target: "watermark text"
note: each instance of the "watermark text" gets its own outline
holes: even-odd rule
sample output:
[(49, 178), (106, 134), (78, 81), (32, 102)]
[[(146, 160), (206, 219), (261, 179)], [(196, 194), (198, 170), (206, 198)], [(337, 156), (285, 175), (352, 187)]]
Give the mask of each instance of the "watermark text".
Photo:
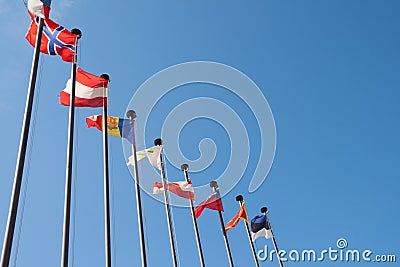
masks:
[[(334, 262), (338, 261), (345, 262), (384, 262), (391, 263), (396, 262), (396, 255), (392, 254), (376, 254), (372, 251), (368, 249), (363, 250), (355, 249), (347, 249), (347, 243), (346, 239), (340, 238), (337, 242), (335, 248), (331, 247), (327, 249), (319, 250), (310, 249), (298, 250), (294, 249), (289, 251), (283, 249), (279, 250), (279, 257), (284, 262), (290, 261), (293, 262), (318, 262), (329, 261)], [(266, 244), (263, 249), (259, 250), (257, 253), (258, 260), (263, 261), (273, 261), (277, 259), (277, 252), (273, 249), (269, 250)]]

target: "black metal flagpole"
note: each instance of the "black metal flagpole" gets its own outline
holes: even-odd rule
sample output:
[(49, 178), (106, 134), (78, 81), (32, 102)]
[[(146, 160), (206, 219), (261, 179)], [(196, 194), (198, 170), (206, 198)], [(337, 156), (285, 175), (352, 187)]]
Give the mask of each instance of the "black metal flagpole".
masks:
[[(136, 144), (135, 129), (133, 135), (133, 140), (132, 149), (134, 160), (134, 172), (135, 178), (136, 200), (137, 207), (138, 221), (139, 231), (140, 241), (141, 255), (142, 263), (142, 267), (147, 267), (147, 263), (145, 245), (144, 232), (144, 228), (142, 216), (141, 200), (140, 189), (139, 177), (138, 172), (136, 148)], [(136, 115), (135, 111), (131, 110), (129, 110), (126, 115), (134, 124), (134, 130), (135, 128), (135, 121)]]
[[(251, 233), (249, 228), (248, 223), (247, 221), (244, 221), (246, 230), (248, 237), (250, 245), (252, 250), (254, 261), (256, 266), (259, 267), (259, 263), (257, 257), (255, 248), (251, 238)], [(238, 195), (237, 197), (236, 195), (236, 201), (238, 201), (241, 207), (244, 205), (244, 200), (242, 195)]]
[(72, 66), (72, 77), (70, 101), (69, 118), (69, 126), (68, 139), (67, 152), (66, 175), (65, 195), (64, 210), (64, 222), (63, 233), (62, 254), (61, 267), (68, 267), (69, 245), (70, 223), (71, 194), (72, 182), (73, 153), (73, 135), (74, 131), (75, 109), (75, 97), (76, 79), (77, 59), (78, 39), (80, 39), (82, 35), (81, 31), (78, 29), (73, 29), (70, 33), (76, 34), (77, 38), (74, 59)]
[[(218, 211), (219, 213), (220, 222), (225, 244), (226, 250), (228, 256), (230, 267), (232, 267), (234, 266), (232, 257), (228, 240), (227, 235), (225, 229), (225, 225), (221, 211)], [(210, 187), (212, 187), (214, 192), (215, 193), (217, 198), (220, 198), (219, 190), (218, 185), (216, 181), (211, 181), (210, 183)]]
[[(200, 240), (199, 230), (198, 229), (196, 216), (194, 216), (194, 207), (193, 202), (190, 198), (189, 200), (191, 211), (193, 222), (195, 233), (197, 243), (198, 251), (200, 262), (201, 267), (205, 267), (205, 264), (203, 255), (202, 248)], [(181, 167), (181, 169), (184, 173), (185, 178), (186, 182), (189, 182), (190, 180), (188, 176), (189, 165), (187, 164), (182, 164)]]
[[(270, 229), (272, 236), (272, 240), (276, 253), (280, 266), (280, 267), (284, 267), (282, 261), (280, 257), (279, 252), (275, 238), (274, 234), (273, 234), (269, 219), (268, 220), (268, 216), (267, 218), (267, 222), (266, 220), (267, 228)], [(262, 207), (261, 209), (261, 213), (263, 213), (266, 217), (268, 213), (268, 211), (267, 207)]]
[[(175, 244), (173, 226), (172, 228), (171, 213), (169, 202), (169, 199), (168, 192), (166, 189), (166, 177), (164, 169), (164, 164), (162, 158), (162, 149), (160, 152), (161, 176), (164, 192), (164, 199), (165, 203), (166, 213), (168, 224), (169, 233), (171, 250), (173, 262), (174, 267), (178, 266)], [(163, 141), (159, 138), (154, 140), (154, 144), (157, 146), (161, 146)]]
[[(107, 118), (108, 114), (107, 110), (108, 92), (106, 87), (105, 93), (105, 97), (103, 101), (103, 123), (104, 127), (103, 132), (103, 149), (104, 171), (104, 193), (105, 225), (105, 249), (106, 267), (111, 267), (111, 251), (110, 216), (110, 206), (109, 183), (109, 175), (108, 152), (108, 135)], [(109, 81), (110, 80), (109, 75), (103, 74), (99, 77), (101, 77)]]
[(44, 19), (40, 17), (33, 57), (30, 78), (26, 100), (25, 111), (21, 135), (18, 155), (12, 193), (8, 217), (1, 258), (1, 267), (8, 267), (9, 265), (13, 239), (18, 209), (19, 199), (23, 174), (26, 153), (29, 134), (32, 110), (37, 74), (40, 52), (40, 48), (44, 23)]

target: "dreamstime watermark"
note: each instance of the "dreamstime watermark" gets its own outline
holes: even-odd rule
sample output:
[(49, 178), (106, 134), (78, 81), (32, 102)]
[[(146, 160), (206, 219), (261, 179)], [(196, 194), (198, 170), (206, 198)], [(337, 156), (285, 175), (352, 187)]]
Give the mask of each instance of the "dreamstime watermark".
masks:
[[(336, 241), (336, 247), (320, 250), (309, 249), (299, 250), (294, 249), (289, 251), (283, 249), (279, 249), (279, 256), (283, 262), (291, 261), (292, 262), (322, 262), (326, 261), (337, 262), (337, 261), (344, 262), (375, 262), (385, 263), (383, 262), (391, 263), (396, 262), (396, 255), (392, 254), (376, 254), (372, 251), (368, 249), (363, 250), (355, 249), (348, 249), (347, 239), (341, 238)], [(269, 250), (266, 244), (263, 249), (259, 250), (257, 254), (259, 261), (272, 261), (277, 260), (276, 250)]]
[[(192, 160), (185, 156), (183, 145), (180, 140), (183, 132), (191, 136), (200, 130), (195, 128), (185, 132), (184, 127), (195, 121), (206, 120), (222, 127), (229, 139), (224, 140), (230, 147), (224, 150), (223, 159), (229, 159), (224, 169), (217, 169), (218, 176), (203, 180), (203, 184), (199, 186), (196, 180), (196, 201), (202, 201), (210, 195), (209, 179), (219, 182), (221, 196), (228, 193), (240, 180), (248, 167), (250, 156), (257, 164), (253, 167), (254, 172), (249, 174), (251, 178), (248, 188), (249, 192), (253, 192), (258, 189), (266, 178), (273, 162), (276, 145), (276, 130), (272, 112), (264, 95), (254, 82), (246, 75), (233, 67), (221, 63), (202, 61), (194, 61), (171, 66), (155, 74), (143, 83), (135, 92), (126, 110), (134, 110), (137, 115), (136, 123), (137, 127), (136, 141), (138, 150), (145, 149), (145, 143), (149, 144), (151, 139), (162, 137), (164, 145), (164, 155), (170, 164), (179, 170), (181, 164), (185, 163), (189, 164), (191, 173), (197, 173), (212, 168), (217, 156), (218, 144), (214, 141), (212, 132), (200, 140), (197, 144), (200, 157)], [(151, 195), (153, 179), (140, 179), (140, 185), (142, 189)], [(188, 202), (184, 199), (172, 196), (171, 204), (178, 206), (187, 206)], [(139, 163), (142, 173), (154, 173), (153, 167), (147, 163)], [(130, 143), (123, 141), (124, 153), (126, 160), (132, 153)], [(162, 201), (162, 195), (152, 195), (153, 197)], [(211, 91), (204, 90), (200, 87), (212, 87)], [(191, 144), (191, 149), (197, 149)], [(132, 176), (134, 170), (130, 168)], [(250, 121), (254, 123), (249, 126)]]

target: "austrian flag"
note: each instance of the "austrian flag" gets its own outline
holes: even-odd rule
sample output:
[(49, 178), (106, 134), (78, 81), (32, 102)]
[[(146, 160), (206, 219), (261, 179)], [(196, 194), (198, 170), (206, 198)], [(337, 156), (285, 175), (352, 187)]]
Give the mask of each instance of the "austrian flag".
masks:
[[(76, 75), (75, 100), (75, 107), (90, 107), (94, 108), (98, 107), (107, 106), (107, 97), (106, 97), (108, 85), (108, 80), (94, 75), (84, 71), (78, 67)], [(64, 90), (60, 92), (60, 105), (70, 106), (70, 96), (72, 89), (72, 82), (70, 78)]]

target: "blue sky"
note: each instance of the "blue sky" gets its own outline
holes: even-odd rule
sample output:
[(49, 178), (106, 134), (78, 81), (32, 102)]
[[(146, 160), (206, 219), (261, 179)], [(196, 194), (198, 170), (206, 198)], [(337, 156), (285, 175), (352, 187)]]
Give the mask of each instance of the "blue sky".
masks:
[[(161, 136), (163, 124), (170, 111), (186, 100), (201, 97), (217, 99), (235, 111), (242, 120), (249, 137), (249, 161), (237, 185), (223, 197), (226, 223), (239, 209), (234, 197), (241, 193), (247, 202), (249, 217), (257, 215), (261, 206), (269, 206), (272, 225), (279, 247), (288, 251), (294, 250), (337, 248), (336, 241), (345, 237), (349, 249), (370, 250), (377, 254), (395, 254), (398, 259), (399, 183), (399, 109), (400, 65), (399, 2), (394, 0), (310, 1), (250, 1), (242, 2), (220, 1), (184, 2), (178, 1), (129, 2), (85, 1), (59, 1), (53, 0), (51, 18), (69, 29), (77, 27), (83, 31), (79, 59), (82, 69), (95, 74), (111, 74), (109, 115), (123, 116), (134, 93), (150, 77), (170, 66), (191, 61), (210, 61), (228, 65), (244, 73), (260, 88), (272, 111), (276, 128), (276, 151), (271, 170), (260, 188), (251, 194), (248, 189), (260, 155), (261, 137), (270, 138), (269, 132), (263, 132), (252, 113), (255, 109), (224, 88), (209, 84), (189, 84), (180, 87), (161, 98), (150, 115), (145, 136), (138, 136), (150, 147), (153, 139)], [(59, 58), (42, 55), (35, 102), (36, 109), (32, 127), (29, 166), (25, 171), (19, 216), (11, 261), (13, 266), (56, 266), (60, 264), (61, 252), (68, 114), (68, 109), (59, 105), (57, 96), (70, 76), (70, 65)], [(0, 72), (3, 88), (0, 100), (0, 117), (6, 126), (1, 133), (0, 226), (0, 241), (4, 237), (33, 50), (24, 37), (30, 21), (23, 3), (0, 0), (0, 24), (2, 65)], [(86, 129), (84, 118), (102, 111), (92, 109), (77, 109), (72, 242), (71, 266), (104, 266), (102, 153), (101, 134), (95, 129)], [(140, 256), (134, 185), (125, 161), (121, 140), (110, 137), (113, 261), (115, 266), (139, 266)], [(232, 148), (248, 149), (243, 143), (230, 143), (229, 137), (241, 129), (236, 125), (225, 125), (206, 118), (198, 118), (185, 125), (176, 140), (164, 140), (167, 155), (169, 145), (178, 140), (183, 154), (192, 161), (200, 157), (199, 144), (205, 137), (213, 140), (217, 151), (215, 159), (204, 171), (191, 173), (193, 184), (200, 186), (220, 177), (229, 164)], [(143, 193), (143, 203), (149, 266), (172, 266), (164, 205)], [(217, 214), (207, 209), (198, 221), (207, 266), (228, 266)], [(180, 266), (199, 266), (191, 219), (187, 208), (172, 207)], [(228, 233), (235, 266), (251, 266), (253, 262), (244, 228), (242, 223)], [(286, 262), (284, 266), (395, 266), (397, 263), (333, 262), (327, 259), (321, 262)], [(183, 174), (176, 167), (183, 163), (170, 161), (166, 165), (169, 181), (183, 180)], [(158, 174), (141, 161), (141, 180), (159, 181)], [(257, 249), (272, 248), (272, 241), (261, 239), (256, 242)], [(272, 263), (267, 260), (260, 266), (279, 266), (275, 259)], [(144, 130), (142, 125), (138, 125), (138, 134)]]

